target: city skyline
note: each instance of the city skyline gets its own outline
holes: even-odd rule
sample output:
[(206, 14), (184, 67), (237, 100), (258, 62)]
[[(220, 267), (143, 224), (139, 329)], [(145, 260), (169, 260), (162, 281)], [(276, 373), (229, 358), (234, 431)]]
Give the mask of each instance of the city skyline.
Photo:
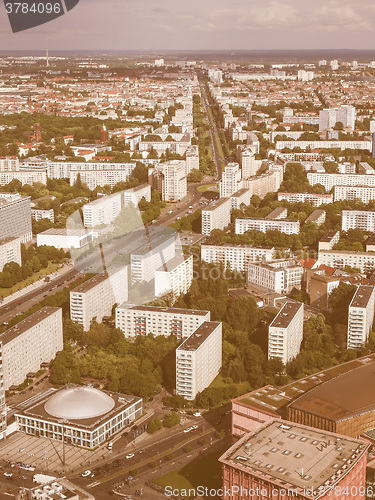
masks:
[(63, 16), (51, 22), (24, 32), (13, 34), (2, 2), (0, 6), (0, 46), (5, 50), (41, 50), (48, 47), (52, 50), (202, 50), (231, 50), (246, 49), (250, 50), (331, 49), (354, 49), (361, 50), (372, 49), (371, 33), (375, 22), (375, 5), (369, 0), (362, 1), (360, 10), (348, 0), (325, 2), (318, 0), (312, 5), (306, 1), (289, 0), (285, 3), (278, 0), (253, 0), (250, 4), (237, 0), (229, 7), (221, 0), (216, 2), (206, 1), (203, 5), (193, 1), (186, 10), (185, 4), (165, 0), (162, 5), (156, 6), (147, 0), (143, 0), (134, 4), (113, 0), (104, 3), (96, 0), (81, 0), (77, 7)]

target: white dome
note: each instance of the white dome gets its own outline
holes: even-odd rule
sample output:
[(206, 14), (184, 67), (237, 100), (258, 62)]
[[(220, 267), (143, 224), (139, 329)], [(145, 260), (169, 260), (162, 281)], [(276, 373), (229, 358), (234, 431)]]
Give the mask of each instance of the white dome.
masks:
[(109, 412), (114, 407), (115, 403), (113, 399), (104, 393), (94, 388), (84, 387), (75, 387), (62, 390), (55, 394), (45, 403), (44, 408), (46, 412), (55, 417), (65, 419), (71, 420), (88, 419), (97, 417)]

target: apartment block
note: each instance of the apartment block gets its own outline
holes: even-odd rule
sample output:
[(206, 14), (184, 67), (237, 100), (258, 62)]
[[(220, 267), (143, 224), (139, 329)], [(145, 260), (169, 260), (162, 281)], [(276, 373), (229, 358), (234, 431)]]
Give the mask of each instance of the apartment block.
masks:
[(31, 241), (32, 237), (31, 210), (31, 206), (30, 197), (22, 196), (16, 193), (0, 193), (0, 234), (2, 239), (11, 237), (20, 239), (21, 243), (25, 243)]
[(22, 185), (28, 184), (32, 185), (35, 183), (40, 183), (46, 185), (47, 181), (47, 175), (45, 171), (39, 171), (33, 170), (29, 171), (25, 170), (20, 171), (0, 171), (0, 185), (6, 185), (16, 179), (16, 180), (20, 181)]
[(340, 238), (340, 232), (338, 231), (330, 230), (332, 231), (327, 231), (321, 238), (318, 243), (318, 250), (319, 252), (325, 250), (332, 250), (335, 245), (339, 242)]
[(359, 269), (361, 273), (374, 270), (375, 268), (375, 253), (342, 251), (336, 250), (319, 250), (318, 255), (318, 259), (321, 264), (332, 267), (343, 269), (348, 266)]
[(306, 218), (305, 223), (310, 222), (314, 223), (318, 226), (319, 226), (325, 223), (326, 217), (326, 210), (316, 209)]
[(372, 151), (372, 141), (358, 141), (354, 140), (342, 141), (338, 140), (334, 141), (321, 141), (276, 141), (276, 150), (282, 150), (286, 148), (293, 150), (295, 148), (301, 148), (302, 150), (311, 149), (309, 150), (320, 149), (338, 149), (343, 150), (348, 149), (361, 150), (365, 150)]
[(288, 210), (285, 208), (281, 207), (277, 207), (269, 214), (265, 217), (266, 219), (275, 220), (285, 219), (287, 216)]
[(346, 210), (342, 210), (342, 231), (347, 231), (350, 229), (361, 229), (365, 231), (375, 232), (375, 211)]
[(186, 163), (184, 160), (171, 160), (171, 161), (159, 164), (152, 169), (149, 170), (149, 183), (153, 188), (158, 190), (161, 194), (163, 201), (176, 202), (185, 198), (187, 194), (187, 186)]
[(122, 206), (122, 193), (120, 192), (111, 195), (102, 197), (90, 203), (83, 205), (82, 210), (83, 211), (84, 225), (87, 228), (92, 228), (104, 225), (111, 225), (120, 213)]
[(282, 232), (286, 234), (299, 234), (300, 230), (300, 223), (298, 220), (274, 219), (250, 218), (237, 218), (235, 221), (235, 234), (243, 234), (248, 231), (254, 230), (263, 232), (264, 233), (270, 230), (274, 231), (277, 230)]
[(373, 324), (374, 316), (375, 288), (372, 286), (359, 286), (349, 306), (348, 317), (347, 349), (362, 349), (366, 343)]
[(309, 284), (309, 289), (310, 305), (315, 308), (325, 311), (329, 311), (329, 297), (333, 290), (339, 286), (340, 280), (336, 278), (332, 278), (324, 276), (318, 274), (314, 274), (310, 279)]
[(187, 175), (194, 169), (200, 170), (199, 169), (199, 153), (198, 146), (196, 145), (192, 145), (187, 148), (186, 153), (186, 175)]
[(204, 262), (218, 264), (223, 264), (225, 268), (228, 268), (242, 272), (247, 272), (249, 262), (260, 261), (271, 261), (275, 256), (275, 249), (272, 247), (254, 247), (250, 245), (220, 244), (222, 245), (201, 244), (201, 258)]
[(70, 317), (72, 321), (82, 324), (85, 331), (89, 330), (92, 322), (96, 320), (99, 324), (105, 316), (110, 316), (114, 305), (125, 302), (128, 297), (128, 267), (115, 267), (95, 276), (77, 287), (70, 292)]
[(31, 208), (31, 218), (37, 221), (44, 219), (49, 219), (53, 223), (55, 219), (54, 214), (54, 210), (52, 209), (46, 210), (48, 209), (39, 209)]
[(311, 185), (321, 184), (325, 187), (326, 191), (331, 191), (334, 187), (341, 186), (364, 186), (375, 187), (375, 175), (357, 174), (345, 174), (313, 172), (308, 172), (307, 177)]
[(231, 204), (231, 209), (233, 210), (237, 210), (241, 208), (241, 205), (244, 205), (249, 206), (251, 201), (251, 191), (248, 189), (243, 188), (238, 191), (230, 196)]
[(227, 198), (239, 191), (242, 187), (241, 170), (238, 163), (228, 163), (225, 168), (222, 172), (222, 176), (221, 181), (219, 184), (220, 188), (220, 198)]
[(19, 169), (19, 160), (17, 157), (13, 157), (7, 156), (9, 157), (0, 157), (0, 171), (18, 171)]
[(257, 172), (262, 164), (262, 160), (255, 160), (255, 148), (251, 147), (242, 146), (238, 146), (237, 151), (237, 155), (241, 168), (242, 174), (242, 178), (245, 179), (256, 176)]
[(273, 292), (280, 293), (289, 293), (294, 287), (300, 289), (303, 276), (303, 268), (297, 260), (291, 259), (285, 259), (266, 262), (249, 262), (248, 266), (247, 277), (248, 283)]
[(125, 303), (116, 308), (116, 328), (120, 328), (126, 338), (134, 338), (140, 335), (145, 336), (151, 334), (155, 337), (162, 335), (166, 337), (173, 335), (179, 340), (190, 337), (202, 323), (210, 321), (210, 311), (150, 306)]
[[(119, 171), (123, 172), (125, 176), (129, 177), (136, 166), (136, 162), (122, 163), (92, 162), (66, 162), (48, 161), (45, 166), (48, 177), (57, 179), (64, 178), (71, 178), (71, 172), (75, 172), (73, 178), (76, 178), (77, 174), (87, 171), (93, 172), (96, 171), (100, 172), (105, 171), (111, 172), (109, 176), (110, 178), (114, 171)], [(95, 180), (95, 175), (88, 178), (93, 181)], [(99, 174), (99, 180), (102, 174)]]
[(214, 229), (218, 229), (223, 230), (230, 224), (231, 202), (230, 198), (221, 198), (213, 202), (204, 208), (202, 210), (202, 234), (205, 234), (209, 235)]
[(193, 255), (178, 255), (164, 264), (158, 269), (155, 272), (155, 296), (158, 297), (171, 292), (175, 298), (188, 293), (193, 279)]
[[(87, 185), (87, 186), (91, 191), (98, 187), (102, 187), (108, 184), (112, 189), (118, 182), (126, 182), (128, 181), (135, 166), (135, 164), (128, 163), (126, 167), (120, 168), (115, 168), (111, 170), (107, 169), (97, 170), (71, 170), (69, 177), (71, 187), (77, 182), (78, 177), (80, 177), (82, 183)], [(89, 162), (87, 165), (91, 165)]]
[(6, 263), (14, 262), (22, 266), (21, 253), (21, 245), (20, 238), (14, 238), (11, 237), (0, 240), (0, 271), (1, 273)]
[(286, 200), (290, 203), (309, 203), (316, 207), (325, 204), (333, 203), (333, 194), (325, 194), (303, 193), (294, 193), (278, 192), (278, 201)]
[(222, 365), (222, 323), (216, 322), (204, 322), (198, 327), (196, 331), (181, 344), (176, 350), (176, 394), (180, 395), (189, 400), (193, 400), (198, 394), (208, 387), (218, 374)]
[(79, 249), (84, 247), (93, 241), (93, 232), (85, 229), (69, 229), (52, 228), (37, 234), (37, 246), (48, 245), (60, 249), (60, 248), (67, 249), (74, 248)]
[(283, 167), (279, 166), (282, 168), (270, 171), (258, 176), (252, 177), (247, 179), (243, 179), (243, 188), (250, 190), (251, 196), (256, 195), (262, 198), (270, 192), (277, 192), (283, 180)]
[(297, 356), (299, 352), (303, 338), (304, 303), (296, 302), (287, 302), (280, 311), (269, 326), (268, 343), (268, 359), (275, 358), (279, 358), (285, 365)]
[(131, 203), (136, 207), (143, 197), (147, 202), (151, 202), (151, 186), (148, 184), (143, 184), (131, 189), (125, 190), (122, 192), (123, 198), (123, 207)]
[(0, 341), (2, 344), (2, 363), (4, 382), (4, 389), (7, 390), (13, 386), (19, 386), (27, 377), (27, 373), (36, 373), (40, 368), (43, 363), (48, 363), (55, 358), (57, 352), (63, 350), (62, 309), (55, 307), (44, 307), (16, 325), (10, 328), (0, 335)]
[(364, 185), (359, 186), (339, 185), (334, 186), (334, 202), (338, 201), (345, 200), (353, 201), (357, 199), (361, 200), (364, 204), (368, 204), (370, 201), (375, 200), (375, 187), (366, 186)]

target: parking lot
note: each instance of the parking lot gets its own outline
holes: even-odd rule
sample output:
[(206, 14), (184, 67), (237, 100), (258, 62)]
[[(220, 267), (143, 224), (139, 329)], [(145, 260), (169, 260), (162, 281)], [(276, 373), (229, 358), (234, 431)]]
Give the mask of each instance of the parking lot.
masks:
[(0, 461), (9, 461), (12, 463), (20, 463), (37, 468), (38, 470), (46, 473), (59, 472), (72, 472), (85, 467), (91, 466), (105, 458), (111, 457), (111, 452), (104, 446), (94, 451), (90, 451), (68, 445), (63, 446), (63, 443), (44, 438), (39, 438), (19, 433), (17, 433), (5, 441), (0, 443)]

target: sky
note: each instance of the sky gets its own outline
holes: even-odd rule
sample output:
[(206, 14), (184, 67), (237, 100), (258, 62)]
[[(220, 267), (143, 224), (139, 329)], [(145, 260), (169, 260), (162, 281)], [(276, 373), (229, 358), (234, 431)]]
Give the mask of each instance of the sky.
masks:
[(230, 0), (119, 0), (81, 0), (75, 8), (63, 16), (44, 25), (23, 32), (12, 34), (5, 10), (4, 3), (0, 0), (0, 50), (87, 50), (138, 50), (142, 51), (183, 50), (214, 50), (335, 49), (375, 49), (375, 0)]

